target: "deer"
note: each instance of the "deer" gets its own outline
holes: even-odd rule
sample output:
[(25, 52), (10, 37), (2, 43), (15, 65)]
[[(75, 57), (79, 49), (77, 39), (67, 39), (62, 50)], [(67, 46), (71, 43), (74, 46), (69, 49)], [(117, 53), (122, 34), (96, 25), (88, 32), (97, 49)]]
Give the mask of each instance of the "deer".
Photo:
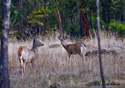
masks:
[(83, 55), (83, 53), (86, 48), (86, 47), (85, 43), (81, 42), (80, 41), (73, 44), (68, 44), (64, 41), (66, 38), (61, 39), (59, 35), (58, 38), (61, 42), (61, 44), (67, 52), (69, 56), (69, 60), (70, 58), (70, 56), (75, 54), (79, 54), (82, 59), (82, 61), (84, 61), (83, 58), (85, 59), (85, 55)]
[(18, 50), (18, 56), (20, 64), (20, 67), (22, 71), (22, 75), (24, 75), (27, 63), (31, 63), (32, 64), (32, 68), (34, 69), (35, 59), (37, 58), (38, 50), (39, 47), (44, 45), (44, 44), (40, 42), (38, 37), (36, 38), (34, 38), (33, 41), (33, 45), (31, 49), (29, 49), (25, 46), (20, 46)]

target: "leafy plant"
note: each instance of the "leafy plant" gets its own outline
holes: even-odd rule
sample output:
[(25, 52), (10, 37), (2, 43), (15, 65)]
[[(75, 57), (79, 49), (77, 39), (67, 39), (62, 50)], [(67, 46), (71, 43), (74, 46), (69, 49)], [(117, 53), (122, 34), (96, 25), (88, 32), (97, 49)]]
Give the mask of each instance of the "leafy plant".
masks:
[(28, 17), (27, 15), (28, 21), (31, 25), (37, 24), (43, 26), (44, 24), (43, 25), (42, 19), (43, 17), (47, 17), (50, 12), (51, 14), (51, 11), (47, 8), (49, 7), (40, 7), (37, 9), (32, 10), (30, 15)]
[(116, 25), (117, 27), (116, 23), (110, 23), (109, 26), (112, 31), (116, 31)]
[(118, 24), (117, 29), (118, 29), (118, 33), (122, 38), (125, 31), (125, 25), (121, 24)]
[(113, 21), (113, 19), (109, 25), (109, 28), (113, 31), (115, 32), (118, 31), (118, 33), (122, 38), (125, 31), (125, 25), (121, 23), (118, 21)]

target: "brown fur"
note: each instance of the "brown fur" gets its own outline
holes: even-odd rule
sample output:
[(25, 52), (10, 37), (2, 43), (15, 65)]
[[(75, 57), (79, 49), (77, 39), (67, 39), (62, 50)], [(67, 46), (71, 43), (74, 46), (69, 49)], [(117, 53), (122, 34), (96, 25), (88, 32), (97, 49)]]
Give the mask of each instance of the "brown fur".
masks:
[(27, 63), (31, 63), (33, 68), (34, 68), (34, 62), (37, 57), (37, 47), (45, 45), (43, 44), (37, 40), (34, 39), (33, 44), (33, 45), (32, 49), (28, 49), (28, 48), (24, 46), (20, 46), (18, 50), (18, 54), (20, 63), (20, 67), (22, 68), (22, 76), (24, 74), (26, 66)]
[(20, 57), (22, 55), (23, 47), (20, 47), (18, 51)]
[(66, 42), (62, 39), (60, 39), (61, 41), (62, 46), (65, 48), (68, 53), (69, 57), (69, 59), (71, 55), (75, 54), (79, 54), (81, 57), (83, 61), (83, 57), (84, 59), (85, 57), (81, 51), (81, 44), (83, 44), (86, 48), (86, 45), (82, 42), (77, 42), (73, 44), (66, 44)]

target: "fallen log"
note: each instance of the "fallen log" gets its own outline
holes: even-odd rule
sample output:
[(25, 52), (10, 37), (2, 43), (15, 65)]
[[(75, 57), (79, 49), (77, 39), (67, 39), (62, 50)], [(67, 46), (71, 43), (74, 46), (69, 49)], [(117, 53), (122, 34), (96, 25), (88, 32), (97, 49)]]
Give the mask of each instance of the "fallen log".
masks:
[[(101, 52), (101, 54), (107, 54), (112, 53), (113, 54), (117, 54), (116, 50), (110, 50), (102, 49)], [(87, 51), (85, 55), (86, 56), (97, 55), (98, 54), (98, 50), (93, 50), (91, 51)]]

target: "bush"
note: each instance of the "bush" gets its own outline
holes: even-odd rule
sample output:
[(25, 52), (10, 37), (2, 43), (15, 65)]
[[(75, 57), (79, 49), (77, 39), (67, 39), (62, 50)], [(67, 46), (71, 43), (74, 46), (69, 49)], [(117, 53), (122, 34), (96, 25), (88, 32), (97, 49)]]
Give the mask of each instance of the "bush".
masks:
[(118, 31), (118, 33), (122, 38), (125, 31), (125, 26), (123, 24), (119, 24), (117, 27)]
[(123, 37), (125, 30), (125, 25), (117, 21), (113, 21), (110, 23), (108, 28), (112, 31), (116, 32), (117, 30), (118, 36), (119, 34), (122, 38)]

